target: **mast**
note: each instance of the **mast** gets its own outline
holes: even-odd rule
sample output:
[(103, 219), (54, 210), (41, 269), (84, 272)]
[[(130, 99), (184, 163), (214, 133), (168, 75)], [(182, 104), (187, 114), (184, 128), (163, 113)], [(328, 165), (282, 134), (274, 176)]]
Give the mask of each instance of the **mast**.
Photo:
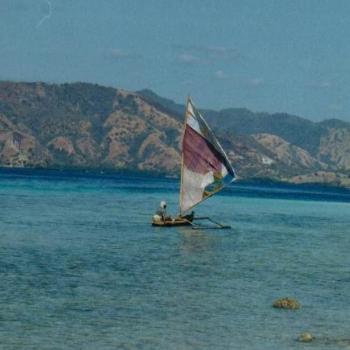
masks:
[(180, 184), (179, 203), (179, 215), (181, 215), (181, 204), (183, 192), (183, 176), (184, 162), (183, 145), (183, 141), (186, 127), (187, 121), (187, 115), (188, 105), (190, 101), (191, 100), (189, 95), (188, 95), (186, 100), (186, 104), (184, 116), (184, 122), (182, 130), (181, 143), (181, 160), (180, 179)]

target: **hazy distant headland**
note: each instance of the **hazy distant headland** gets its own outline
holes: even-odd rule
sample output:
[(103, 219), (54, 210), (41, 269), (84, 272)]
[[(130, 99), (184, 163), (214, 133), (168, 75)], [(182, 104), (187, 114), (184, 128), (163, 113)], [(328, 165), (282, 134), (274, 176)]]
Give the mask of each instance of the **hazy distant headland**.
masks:
[[(134, 92), (86, 83), (57, 84), (0, 82), (0, 167), (15, 167), (66, 168), (124, 170), (167, 174), (173, 176), (179, 175), (180, 163), (180, 143), (184, 110), (184, 106), (159, 96), (149, 90)], [(201, 110), (220, 139), (240, 178), (245, 179), (266, 179), (296, 183), (319, 183), (350, 187), (350, 123), (334, 119), (316, 123), (303, 118), (287, 114), (254, 113), (246, 109), (229, 108), (219, 111)]]

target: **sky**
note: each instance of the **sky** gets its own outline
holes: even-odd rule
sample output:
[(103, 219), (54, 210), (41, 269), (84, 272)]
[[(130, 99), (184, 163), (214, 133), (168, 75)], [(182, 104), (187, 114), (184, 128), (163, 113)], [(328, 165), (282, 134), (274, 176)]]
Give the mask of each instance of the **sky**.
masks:
[(244, 107), (254, 111), (285, 112), (317, 121), (330, 118), (339, 118), (350, 122), (350, 0), (240, 0), (0, 0), (0, 80), (27, 81), (39, 81), (58, 83), (81, 81), (122, 88), (133, 91), (147, 88), (164, 97), (183, 103), (189, 93), (199, 108), (221, 109), (231, 107)]

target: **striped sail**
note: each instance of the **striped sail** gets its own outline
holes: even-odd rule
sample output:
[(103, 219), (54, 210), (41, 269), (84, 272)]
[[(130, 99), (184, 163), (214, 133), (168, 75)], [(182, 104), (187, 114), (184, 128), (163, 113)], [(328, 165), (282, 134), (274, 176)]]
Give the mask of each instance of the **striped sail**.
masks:
[(192, 100), (188, 98), (186, 109), (185, 124), (182, 145), (182, 160), (181, 179), (180, 202), (180, 213), (183, 214), (209, 197), (220, 190), (235, 179), (235, 173), (224, 151), (208, 125), (193, 104)]

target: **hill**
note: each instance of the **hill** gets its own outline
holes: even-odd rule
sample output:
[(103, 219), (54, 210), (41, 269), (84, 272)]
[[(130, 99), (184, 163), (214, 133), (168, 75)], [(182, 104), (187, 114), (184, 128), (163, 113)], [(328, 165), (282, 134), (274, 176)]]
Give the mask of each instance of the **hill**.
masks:
[[(0, 82), (0, 166), (17, 167), (74, 168), (84, 168), (146, 171), (178, 175), (180, 163), (180, 145), (184, 106), (163, 98), (148, 90), (133, 92), (86, 83), (60, 84)], [(220, 111), (202, 111), (205, 116), (216, 132), (241, 178), (267, 178), (277, 180), (296, 182), (317, 182), (348, 185), (348, 175), (350, 168), (350, 127), (348, 123), (336, 120), (315, 123), (299, 117), (281, 114), (254, 113), (245, 109), (227, 109)]]

